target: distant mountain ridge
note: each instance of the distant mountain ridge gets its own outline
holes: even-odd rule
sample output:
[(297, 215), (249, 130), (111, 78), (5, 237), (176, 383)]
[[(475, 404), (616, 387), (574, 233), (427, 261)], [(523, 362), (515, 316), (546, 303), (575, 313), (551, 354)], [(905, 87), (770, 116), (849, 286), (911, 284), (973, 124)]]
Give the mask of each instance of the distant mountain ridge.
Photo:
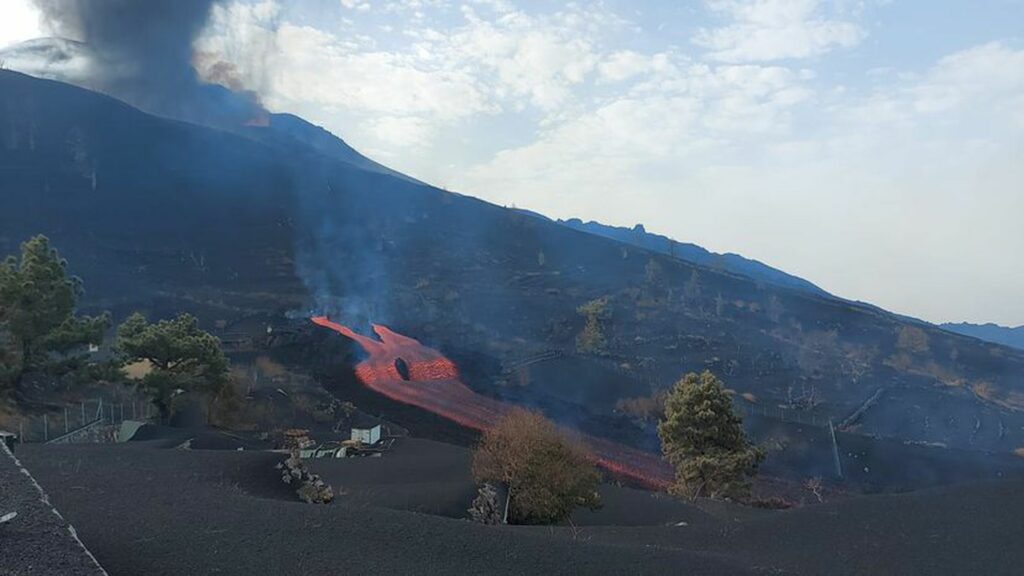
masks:
[(758, 261), (746, 258), (732, 253), (720, 254), (709, 251), (698, 245), (678, 241), (663, 235), (648, 232), (641, 223), (632, 228), (610, 226), (595, 221), (583, 222), (579, 217), (566, 220), (557, 220), (562, 224), (578, 230), (605, 237), (697, 264), (745, 276), (760, 282), (803, 291), (821, 296), (833, 296), (809, 281), (787, 273)]
[(939, 326), (946, 330), (963, 335), (973, 337), (990, 342), (1000, 344), (1019, 349), (1024, 350), (1024, 325), (1014, 328), (1002, 326), (993, 323), (981, 324), (965, 323), (944, 323)]

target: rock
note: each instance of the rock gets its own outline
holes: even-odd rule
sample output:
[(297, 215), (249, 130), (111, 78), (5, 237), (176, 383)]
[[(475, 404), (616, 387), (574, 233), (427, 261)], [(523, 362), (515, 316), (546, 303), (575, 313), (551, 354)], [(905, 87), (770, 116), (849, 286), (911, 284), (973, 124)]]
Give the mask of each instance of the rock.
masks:
[(334, 498), (334, 490), (316, 474), (310, 472), (306, 469), (303, 461), (299, 458), (297, 450), (293, 450), (289, 458), (275, 467), (282, 470), (282, 481), (289, 485), (298, 484), (296, 493), (301, 500), (308, 503), (330, 503)]
[(501, 524), (503, 516), (496, 490), (491, 484), (485, 483), (478, 490), (478, 495), (474, 500), (471, 506), (468, 510), (469, 516), (472, 521), (484, 524), (493, 525)]

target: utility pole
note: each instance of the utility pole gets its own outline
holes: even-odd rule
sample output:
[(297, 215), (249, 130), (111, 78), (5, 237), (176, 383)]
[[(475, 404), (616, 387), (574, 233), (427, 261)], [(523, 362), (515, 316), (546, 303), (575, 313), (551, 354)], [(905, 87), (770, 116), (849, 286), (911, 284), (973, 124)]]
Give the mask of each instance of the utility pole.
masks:
[(841, 479), (843, 478), (843, 474), (834, 427), (831, 418), (829, 420), (829, 428), (831, 437), (833, 452), (834, 464), (837, 477)]

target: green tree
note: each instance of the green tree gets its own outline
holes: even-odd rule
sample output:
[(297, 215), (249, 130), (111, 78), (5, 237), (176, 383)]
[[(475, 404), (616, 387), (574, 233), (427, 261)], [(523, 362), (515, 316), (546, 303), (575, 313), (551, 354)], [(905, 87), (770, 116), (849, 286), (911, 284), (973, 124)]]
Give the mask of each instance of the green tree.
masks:
[(596, 508), (601, 504), (597, 490), (600, 474), (583, 447), (568, 437), (539, 413), (516, 407), (484, 435), (473, 456), (472, 472), (478, 483), (500, 483), (506, 486), (508, 497), (504, 514), (507, 520), (514, 523), (533, 524), (555, 523), (564, 520), (578, 507)]
[(607, 308), (607, 298), (600, 298), (588, 302), (578, 307), (577, 313), (585, 318), (585, 323), (583, 328), (576, 340), (578, 352), (586, 354), (600, 354), (606, 351), (607, 343), (602, 330), (602, 323), (607, 320), (609, 314)]
[(222, 350), (219, 339), (199, 328), (196, 318), (188, 314), (181, 314), (173, 319), (149, 323), (143, 315), (135, 313), (123, 322), (118, 330), (117, 347), (124, 365), (142, 362), (148, 363), (149, 372), (141, 378), (141, 388), (148, 394), (164, 419), (168, 418), (172, 412), (174, 398), (180, 392), (197, 392), (206, 396), (211, 402), (223, 393), (225, 388), (230, 385), (228, 361)]
[(101, 344), (104, 333), (109, 326), (109, 318), (106, 314), (96, 317), (76, 316), (76, 306), (83, 292), (81, 280), (66, 273), (67, 263), (41, 234), (22, 244), (20, 258), (12, 256), (0, 263), (0, 382), (16, 389), (28, 373), (46, 373), (56, 376), (71, 374), (87, 377), (94, 365), (87, 360), (87, 346)]
[(751, 444), (745, 436), (741, 419), (732, 411), (732, 402), (721, 381), (710, 372), (706, 371), (701, 374), (689, 373), (676, 384), (666, 399), (664, 420), (659, 423), (658, 432), (666, 460), (676, 469), (676, 482), (670, 491), (691, 498), (702, 496), (714, 498), (741, 498), (749, 495), (750, 479), (755, 473), (764, 456), (762, 451)]

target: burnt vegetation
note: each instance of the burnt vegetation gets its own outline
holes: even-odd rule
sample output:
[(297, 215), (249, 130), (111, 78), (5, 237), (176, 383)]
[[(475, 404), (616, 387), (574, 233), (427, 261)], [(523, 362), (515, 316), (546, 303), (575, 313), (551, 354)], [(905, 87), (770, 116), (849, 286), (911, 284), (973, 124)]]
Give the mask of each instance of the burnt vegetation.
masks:
[[(138, 309), (163, 319), (184, 310), (249, 340), (285, 345), (261, 332), (269, 325), (294, 330), (295, 338), (311, 338), (296, 327), (311, 312), (330, 313), (365, 333), (368, 321), (380, 322), (444, 351), (458, 363), (467, 384), (483, 394), (538, 408), (557, 421), (654, 451), (657, 404), (632, 407), (628, 399), (656, 398), (684, 372), (711, 370), (729, 383), (732, 400), (755, 436), (786, 428), (785, 419), (812, 423), (801, 432), (788, 431), (790, 445), (806, 443), (798, 434), (821, 434), (826, 421), (844, 422), (881, 388), (885, 393), (849, 426), (849, 433), (910, 443), (1007, 454), (1024, 444), (1023, 353), (957, 335), (865, 305), (753, 279), (580, 231), (539, 217), (430, 187), (376, 166), (311, 126), (274, 117), (269, 128), (234, 126), (223, 132), (148, 116), (117, 101), (65, 85), (6, 72), (0, 74), (0, 128), (5, 152), (0, 160), (0, 252), (10, 253), (23, 238), (42, 231), (63, 248), (90, 289), (81, 302), (86, 313), (107, 310), (121, 318)], [(354, 382), (350, 368), (333, 368), (320, 374), (328, 388)], [(797, 480), (819, 472), (811, 462), (793, 463)], [(421, 411), (414, 413), (428, 433), (444, 426)], [(348, 351), (349, 366), (359, 357)]]

